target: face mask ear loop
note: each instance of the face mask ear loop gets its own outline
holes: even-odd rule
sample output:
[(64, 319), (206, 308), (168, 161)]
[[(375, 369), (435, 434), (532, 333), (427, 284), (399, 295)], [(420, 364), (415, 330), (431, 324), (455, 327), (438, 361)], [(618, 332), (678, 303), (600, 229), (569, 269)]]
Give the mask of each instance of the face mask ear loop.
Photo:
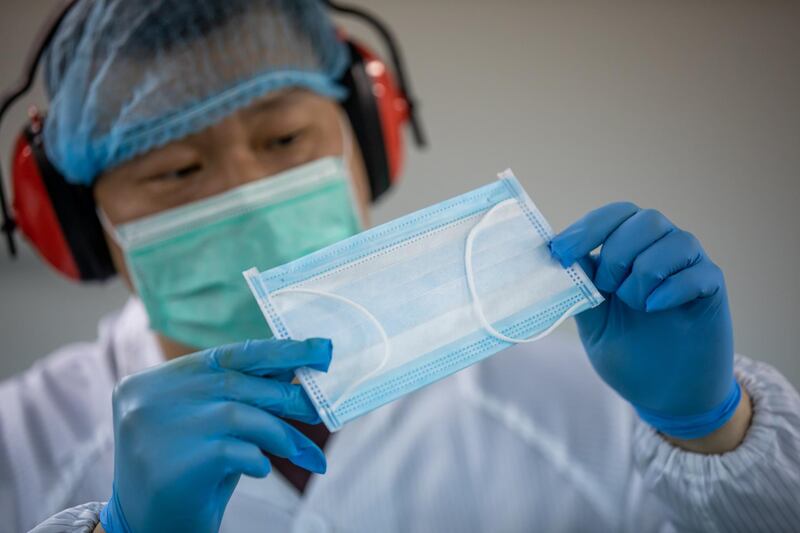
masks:
[(349, 120), (346, 116), (344, 111), (340, 109), (339, 116), (339, 123), (342, 140), (342, 158), (348, 171), (348, 174), (352, 174), (351, 165), (351, 160), (352, 140), (350, 130), (347, 126)]
[(101, 226), (105, 231), (123, 252), (123, 256), (126, 269), (131, 276), (133, 285), (138, 293), (140, 290), (135, 272), (135, 270), (130, 263), (125, 242), (115, 227), (108, 218), (104, 211), (99, 207), (96, 208), (96, 213)]
[(101, 226), (112, 239), (120, 248), (124, 250), (125, 248), (123, 241), (118, 232), (105, 213), (100, 207), (96, 207), (96, 213)]
[(336, 401), (331, 405), (331, 410), (334, 411), (348, 398), (356, 388), (374, 376), (383, 369), (389, 360), (391, 355), (391, 347), (387, 333), (375, 316), (368, 310), (360, 304), (348, 298), (335, 294), (313, 289), (299, 288), (287, 288), (275, 292), (270, 295), (273, 297), (288, 293), (303, 293), (332, 299), (346, 304), (354, 308), (364, 315), (375, 326), (379, 333), (385, 348), (383, 357), (378, 366), (349, 385)]
[(492, 214), (506, 206), (517, 203), (516, 199), (507, 199), (495, 205), (485, 213), (481, 219), (469, 232), (466, 240), (464, 257), (467, 283), (474, 311), (481, 325), (487, 333), (500, 340), (514, 344), (533, 342), (548, 335), (567, 319), (580, 307), (586, 304), (581, 300), (569, 308), (551, 325), (546, 329), (533, 337), (522, 339), (509, 337), (496, 330), (489, 322), (485, 316), (475, 285), (472, 261), (472, 253), (474, 240), (479, 231)]
[(365, 228), (366, 224), (356, 189), (355, 176), (353, 172), (351, 154), (353, 148), (352, 131), (349, 126), (349, 120), (343, 110), (339, 111), (339, 123), (342, 140), (342, 159), (349, 182), (349, 186), (352, 205), (354, 206), (360, 227)]

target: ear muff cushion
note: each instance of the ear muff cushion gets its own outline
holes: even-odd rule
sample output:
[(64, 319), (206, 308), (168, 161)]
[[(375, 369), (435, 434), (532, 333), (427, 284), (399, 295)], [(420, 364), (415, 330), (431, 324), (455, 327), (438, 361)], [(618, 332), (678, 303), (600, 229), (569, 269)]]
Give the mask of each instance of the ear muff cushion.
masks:
[(372, 93), (372, 82), (365, 69), (361, 54), (352, 43), (348, 42), (350, 48), (351, 64), (341, 81), (349, 92), (348, 97), (343, 104), (360, 147), (370, 184), (372, 200), (379, 198), (391, 185), (388, 162), (384, 144), (383, 133), (377, 103)]
[[(34, 245), (51, 265), (71, 278), (85, 281), (106, 279), (116, 274), (97, 214), (91, 188), (69, 184), (47, 159), (40, 136), (33, 134), (28, 128), (23, 137), (30, 152), (24, 149), (16, 155), (14, 169), (15, 210), (22, 221), (23, 216), (30, 228), (36, 228), (35, 239), (29, 236)], [(36, 213), (28, 203), (37, 201), (41, 212), (47, 204), (55, 216), (56, 222), (51, 217), (37, 220)], [(78, 275), (63, 262), (62, 241), (65, 245), (77, 269)], [(64, 235), (60, 241), (54, 237), (52, 241), (40, 236), (47, 232)], [(24, 192), (25, 189), (37, 191), (29, 202)], [(37, 179), (41, 186), (35, 186)], [(42, 188), (47, 192), (42, 196)], [(52, 262), (48, 256), (54, 257)]]

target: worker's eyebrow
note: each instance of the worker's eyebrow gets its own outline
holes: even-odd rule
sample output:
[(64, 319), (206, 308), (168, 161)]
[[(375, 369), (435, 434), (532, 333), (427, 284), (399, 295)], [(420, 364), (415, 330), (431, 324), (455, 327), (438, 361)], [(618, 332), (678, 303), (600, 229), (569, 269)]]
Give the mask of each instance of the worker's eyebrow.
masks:
[(272, 111), (279, 108), (296, 103), (302, 98), (303, 92), (296, 89), (290, 89), (275, 93), (264, 98), (255, 101), (247, 110), (250, 113), (258, 113)]

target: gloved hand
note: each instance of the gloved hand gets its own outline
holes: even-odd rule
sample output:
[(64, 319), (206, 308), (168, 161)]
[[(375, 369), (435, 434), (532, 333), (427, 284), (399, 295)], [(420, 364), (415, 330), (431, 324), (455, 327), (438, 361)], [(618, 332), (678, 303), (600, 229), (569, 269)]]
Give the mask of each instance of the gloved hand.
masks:
[[(555, 237), (549, 245), (553, 255), (566, 267), (578, 260), (606, 299), (602, 305), (576, 316), (581, 339), (593, 366), (604, 380), (635, 407), (641, 418), (665, 434), (682, 439), (699, 438), (722, 426), (734, 412), (739, 402), (741, 391), (733, 375), (733, 341), (731, 320), (722, 272), (706, 255), (698, 240), (691, 234), (676, 227), (657, 210), (642, 210), (630, 203), (612, 203), (590, 213)], [(603, 246), (597, 256), (589, 254), (599, 246)]]
[(226, 505), (242, 474), (264, 478), (272, 469), (262, 450), (287, 458), (297, 465), (319, 474), (326, 470), (325, 456), (315, 444), (279, 416), (311, 423), (319, 423), (319, 417), (300, 385), (290, 384), (293, 368), (307, 366), (326, 372), (331, 359), (331, 344), (329, 340), (311, 339), (303, 342), (275, 340), (247, 341), (188, 355), (126, 378), (115, 389), (113, 403), (115, 443), (115, 466), (112, 498), (101, 512), (101, 522), (107, 533), (177, 531), (218, 532)]

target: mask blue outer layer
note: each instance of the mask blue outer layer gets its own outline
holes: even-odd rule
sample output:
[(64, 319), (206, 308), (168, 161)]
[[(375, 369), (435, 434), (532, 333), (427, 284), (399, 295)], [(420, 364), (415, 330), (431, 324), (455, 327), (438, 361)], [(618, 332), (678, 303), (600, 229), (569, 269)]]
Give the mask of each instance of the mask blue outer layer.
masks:
[[(282, 266), (260, 273), (253, 269), (244, 273), (276, 338), (292, 338), (292, 328), (275, 304), (275, 293), (322, 279), (331, 274), (344, 272), (350, 266), (398, 251), (402, 254), (404, 244), (424, 239), (438, 231), (480, 216), (499, 203), (514, 198), (525, 216), (524, 220), (545, 244), (553, 237), (552, 230), (515, 178), (508, 171), (503, 179), (369, 230)], [(328, 398), (318, 381), (323, 377), (309, 369), (299, 369), (297, 375), (329, 429), (336, 431), (346, 422), (419, 388), (450, 375), (508, 347), (510, 343), (491, 336), (479, 326), (456, 340), (420, 355), (361, 384), (337, 403)], [(494, 327), (509, 337), (527, 338), (545, 330), (565, 314), (574, 314), (598, 305), (603, 299), (578, 265), (565, 269), (558, 266), (569, 278), (565, 290), (547, 299), (533, 302), (520, 311), (493, 323)], [(367, 308), (377, 309), (379, 300), (386, 302), (386, 295), (382, 295), (371, 302), (360, 302)], [(391, 337), (403, 324), (381, 324)], [(513, 251), (513, 235), (507, 244), (500, 243), (498, 253)], [(426, 250), (425, 256), (437, 266), (438, 250)], [(355, 279), (353, 285), (365, 284), (366, 280)], [(334, 338), (334, 363), (337, 356), (337, 344)], [(455, 280), (462, 288), (466, 281)], [(545, 260), (555, 264), (548, 254)], [(440, 272), (434, 268), (431, 272), (436, 276)], [(398, 292), (397, 299), (405, 297)]]

